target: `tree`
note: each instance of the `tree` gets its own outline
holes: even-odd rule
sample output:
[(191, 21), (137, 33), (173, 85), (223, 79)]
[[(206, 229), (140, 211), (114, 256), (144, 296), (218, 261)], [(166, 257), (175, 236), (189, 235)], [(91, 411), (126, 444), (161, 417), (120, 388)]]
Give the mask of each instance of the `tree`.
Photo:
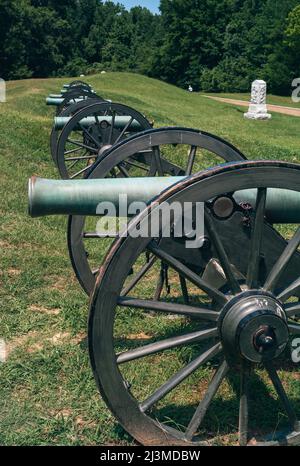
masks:
[(131, 51), (133, 36), (132, 24), (129, 12), (124, 10), (117, 14), (110, 30), (107, 35), (106, 42), (102, 50), (103, 63), (112, 70), (119, 71), (128, 71), (131, 67)]
[(212, 68), (217, 65), (223, 54), (223, 46), (225, 27), (231, 15), (231, 0), (225, 0), (221, 1), (213, 0), (161, 0), (161, 6), (162, 22), (165, 32), (163, 43), (154, 66), (157, 71), (158, 69), (157, 77), (185, 87), (189, 83), (196, 87), (199, 85), (199, 78), (203, 69), (207, 68)]
[(252, 80), (256, 78), (266, 79), (272, 92), (289, 93), (292, 79), (300, 75), (300, 65), (297, 58), (300, 45), (300, 0), (218, 0), (161, 0), (161, 15), (155, 15), (145, 8), (136, 7), (128, 11), (121, 5), (111, 1), (87, 0), (0, 0), (0, 29), (2, 34), (0, 48), (0, 76), (6, 79), (14, 79), (26, 77), (46, 77), (52, 75), (76, 74), (90, 70), (108, 69), (143, 73), (186, 88), (190, 84), (196, 89), (220, 91), (248, 91)]
[(292, 64), (284, 42), (284, 32), (286, 25), (286, 18), (288, 14), (299, 0), (288, 0), (284, 2), (277, 0), (243, 0), (232, 3), (233, 13), (227, 25), (224, 40), (224, 52), (223, 57), (216, 67), (212, 69), (206, 69), (200, 80), (201, 87), (207, 90), (222, 91), (248, 91), (252, 80), (256, 78), (267, 79), (270, 91), (276, 92), (287, 93), (290, 86), (290, 79), (292, 71)]

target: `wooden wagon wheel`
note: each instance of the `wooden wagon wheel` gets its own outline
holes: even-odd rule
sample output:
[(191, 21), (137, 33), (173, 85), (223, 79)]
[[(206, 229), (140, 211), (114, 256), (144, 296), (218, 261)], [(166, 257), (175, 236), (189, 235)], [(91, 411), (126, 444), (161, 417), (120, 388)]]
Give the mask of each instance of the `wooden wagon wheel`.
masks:
[(151, 127), (150, 122), (139, 112), (127, 106), (122, 104), (105, 101), (100, 103), (95, 103), (84, 108), (78, 112), (71, 119), (65, 126), (61, 132), (57, 146), (57, 164), (60, 175), (63, 179), (82, 177), (89, 170), (89, 165), (93, 162), (101, 155), (102, 151), (107, 149), (117, 142), (126, 138), (132, 133), (142, 131)]
[[(188, 175), (201, 169), (226, 161), (244, 160), (245, 156), (236, 148), (224, 140), (213, 135), (198, 130), (179, 128), (174, 127), (149, 130), (121, 142), (100, 157), (87, 175), (88, 178), (152, 176)], [(97, 268), (111, 240), (96, 233), (95, 219), (82, 216), (70, 216), (68, 224), (68, 246), (73, 268), (80, 283), (86, 293), (90, 294), (94, 287)], [(167, 281), (167, 271), (162, 268), (159, 272), (156, 294), (157, 298), (162, 291), (162, 287)], [(151, 262), (145, 265), (144, 271), (151, 267)], [(184, 279), (182, 285), (184, 289)]]
[[(300, 327), (293, 318), (300, 315), (300, 302), (290, 302), (290, 298), (299, 286), (299, 268), (291, 266), (300, 243), (300, 228), (285, 244), (281, 254), (274, 259), (273, 265), (265, 275), (260, 258), (273, 260), (265, 253), (273, 236), (265, 238), (267, 188), (300, 191), (300, 166), (270, 161), (233, 163), (207, 170), (173, 186), (157, 197), (151, 214), (164, 203), (204, 202), (206, 234), (226, 278), (226, 286), (222, 291), (195, 272), (186, 261), (174, 257), (170, 243), (161, 236), (163, 221), (155, 226), (148, 237), (133, 237), (137, 227), (144, 230), (150, 223), (150, 207), (128, 225), (127, 236), (116, 240), (100, 270), (90, 307), (88, 340), (91, 362), (97, 384), (107, 405), (125, 429), (142, 445), (195, 445), (228, 443), (228, 438), (240, 444), (275, 445), (300, 444), (299, 399), (291, 399), (295, 385), (288, 392), (286, 376), (294, 374), (291, 359), (290, 338), (300, 335)], [(187, 279), (190, 302), (183, 304), (182, 296), (177, 295), (163, 301), (154, 300), (149, 290), (150, 284), (156, 277), (143, 275), (129, 294), (124, 296), (123, 290), (127, 287), (130, 270), (139, 265), (139, 259), (145, 252), (159, 260), (163, 260), (174, 272), (179, 273)], [(235, 216), (241, 220), (230, 240), (238, 247), (239, 230), (245, 229), (242, 212), (235, 196), (244, 190), (257, 188), (256, 202), (251, 212), (248, 225), (249, 248), (244, 248), (247, 270), (237, 271), (238, 258), (227, 254), (221, 233)], [(232, 212), (222, 219), (215, 211), (215, 201), (221, 196), (233, 202)], [(182, 317), (179, 321), (162, 320), (160, 316), (172, 313)], [(278, 423), (289, 426), (287, 431), (278, 432)], [(231, 389), (238, 380), (241, 388)]]
[[(76, 113), (83, 108), (96, 102), (94, 101), (96, 100), (88, 98), (80, 102), (76, 102), (67, 106), (59, 115), (59, 116), (64, 117), (70, 117), (74, 115)], [(57, 164), (56, 158), (57, 156), (57, 144), (59, 135), (61, 130), (57, 129), (54, 124), (52, 128), (50, 138), (50, 149), (52, 158), (55, 164)], [(103, 102), (102, 98), (101, 100), (100, 98), (99, 102)]]

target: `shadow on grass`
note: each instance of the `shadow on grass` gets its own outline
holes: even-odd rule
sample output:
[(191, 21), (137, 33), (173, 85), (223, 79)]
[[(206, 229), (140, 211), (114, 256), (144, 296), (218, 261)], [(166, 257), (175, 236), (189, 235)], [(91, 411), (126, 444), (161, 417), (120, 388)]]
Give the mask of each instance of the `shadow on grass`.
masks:
[[(285, 436), (289, 430), (287, 416), (284, 411), (281, 402), (270, 393), (270, 388), (265, 384), (260, 375), (254, 372), (250, 381), (249, 390), (249, 439), (254, 438), (259, 441), (272, 440)], [(227, 380), (235, 395), (225, 400), (218, 395), (213, 399), (199, 431), (197, 435), (201, 441), (207, 440), (220, 444), (224, 443), (229, 444), (235, 444), (237, 440), (238, 430), (239, 402), (239, 374), (232, 371), (227, 378)], [(192, 417), (197, 407), (197, 404), (187, 404), (183, 405), (172, 403), (164, 407), (155, 409), (150, 413), (152, 418), (158, 422), (179, 430), (179, 431), (184, 432)], [(116, 425), (115, 432), (119, 439), (128, 441), (128, 435), (120, 425)], [(297, 413), (300, 412), (300, 399), (293, 396), (290, 400)], [(199, 403), (201, 396), (199, 392)]]

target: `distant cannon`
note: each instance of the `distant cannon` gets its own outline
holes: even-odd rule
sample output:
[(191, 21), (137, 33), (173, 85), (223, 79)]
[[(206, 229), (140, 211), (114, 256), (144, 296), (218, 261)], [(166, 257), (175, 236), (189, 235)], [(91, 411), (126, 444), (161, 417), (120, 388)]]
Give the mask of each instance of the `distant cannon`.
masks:
[(74, 105), (74, 109), (70, 107), (73, 113), (71, 117), (65, 115), (67, 111), (61, 116), (55, 119), (52, 133), (53, 141), (52, 147), (55, 152), (54, 159), (59, 171), (61, 177), (65, 179), (72, 178), (83, 177), (93, 163), (107, 150), (115, 144), (133, 134), (151, 128), (151, 122), (139, 112), (127, 106), (118, 103), (114, 103), (106, 101), (95, 101), (88, 100), (86, 106), (84, 102), (79, 102)]
[(96, 94), (96, 93), (90, 85), (81, 81), (75, 81), (67, 85), (66, 83), (63, 87), (60, 94), (50, 94), (46, 99), (46, 105), (52, 106), (56, 106), (56, 114), (58, 115), (62, 112), (69, 106), (77, 102), (89, 99), (97, 99), (97, 101), (103, 101), (104, 99)]
[(135, 110), (127, 106), (102, 99), (86, 83), (75, 82), (66, 87), (64, 95), (57, 95), (53, 94), (46, 99), (47, 105), (53, 105), (57, 107), (57, 116), (54, 121), (50, 139), (51, 154), (62, 178), (82, 177), (89, 168), (102, 153), (116, 143), (132, 134), (152, 127), (152, 125), (145, 117)]

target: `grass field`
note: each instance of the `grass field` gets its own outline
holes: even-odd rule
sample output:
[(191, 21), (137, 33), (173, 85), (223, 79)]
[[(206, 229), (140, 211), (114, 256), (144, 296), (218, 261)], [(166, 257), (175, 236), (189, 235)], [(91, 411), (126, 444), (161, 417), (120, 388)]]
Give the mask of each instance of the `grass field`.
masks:
[[(8, 360), (0, 366), (0, 445), (86, 445), (103, 444), (132, 445), (134, 441), (118, 425), (98, 395), (89, 364), (86, 340), (86, 326), (88, 298), (81, 290), (72, 272), (66, 246), (66, 219), (57, 217), (32, 219), (27, 216), (27, 179), (34, 174), (44, 177), (58, 177), (49, 153), (49, 137), (54, 111), (45, 105), (45, 97), (51, 92), (58, 92), (66, 79), (49, 79), (8, 82), (8, 102), (0, 105), (0, 186), (1, 204), (0, 239), (1, 255), (0, 278), (0, 335), (8, 344)], [(240, 108), (213, 101), (195, 93), (191, 94), (173, 86), (141, 76), (124, 73), (107, 73), (100, 76), (92, 76), (86, 79), (103, 97), (135, 107), (155, 122), (155, 127), (173, 125), (197, 128), (214, 133), (228, 140), (252, 159), (277, 159), (300, 163), (299, 118), (274, 113), (272, 120), (266, 122), (246, 121)], [(227, 414), (232, 411), (233, 394), (229, 393), (221, 429), (232, 434), (232, 426), (227, 424)], [(300, 398), (299, 379), (292, 374), (286, 381), (295, 400)], [(147, 371), (147, 378), (154, 381), (163, 376), (153, 364), (143, 369)], [(285, 105), (285, 100), (272, 96), (272, 103)], [(135, 333), (134, 321), (123, 323)], [(171, 359), (168, 364), (170, 370), (178, 364)], [(207, 369), (203, 369), (200, 380), (205, 380)], [(235, 443), (234, 434), (228, 441)], [(150, 324), (143, 331), (150, 332)], [(270, 403), (271, 408), (275, 402), (273, 397)], [(182, 406), (186, 400), (178, 400)]]

